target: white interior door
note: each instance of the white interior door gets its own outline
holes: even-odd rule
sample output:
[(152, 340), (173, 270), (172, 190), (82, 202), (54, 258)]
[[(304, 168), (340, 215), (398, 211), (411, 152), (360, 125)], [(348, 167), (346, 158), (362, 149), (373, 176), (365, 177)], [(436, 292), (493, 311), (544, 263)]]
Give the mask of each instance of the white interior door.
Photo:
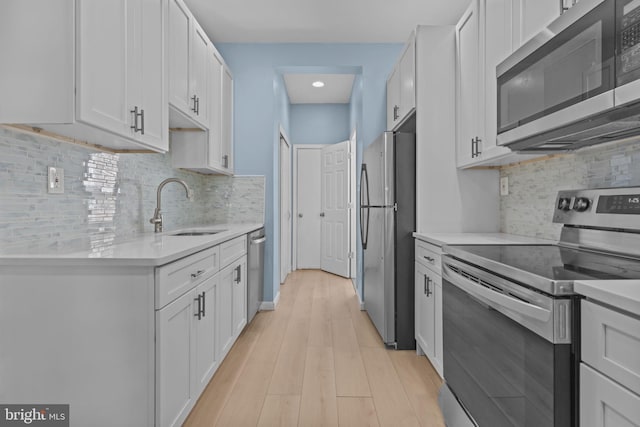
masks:
[(345, 141), (322, 149), (322, 161), (321, 168), (322, 180), (321, 205), (322, 209), (321, 216), (321, 245), (322, 249), (321, 268), (326, 271), (346, 277), (350, 277), (350, 240), (349, 219), (350, 215), (349, 202), (349, 165), (350, 141)]
[(296, 259), (295, 264), (297, 269), (321, 269), (321, 263), (321, 218), (321, 197), (321, 163), (322, 147), (303, 147), (297, 146), (295, 150), (296, 174), (295, 186), (296, 214)]
[(281, 283), (284, 283), (288, 274), (291, 270), (291, 166), (290, 147), (285, 137), (281, 133), (280, 140), (280, 234), (280, 249)]

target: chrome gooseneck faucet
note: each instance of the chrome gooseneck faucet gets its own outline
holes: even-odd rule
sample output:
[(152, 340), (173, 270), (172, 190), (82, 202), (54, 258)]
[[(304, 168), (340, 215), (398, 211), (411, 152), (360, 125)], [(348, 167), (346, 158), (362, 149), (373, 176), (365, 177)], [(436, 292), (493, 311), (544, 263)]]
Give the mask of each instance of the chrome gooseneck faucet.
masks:
[(168, 178), (160, 183), (157, 190), (157, 205), (154, 214), (153, 218), (150, 219), (150, 223), (154, 224), (155, 228), (154, 229), (155, 233), (162, 232), (163, 228), (163, 220), (161, 212), (161, 191), (165, 185), (171, 182), (176, 182), (180, 184), (185, 188), (186, 192), (187, 199), (192, 200), (192, 193), (190, 189), (184, 181), (180, 179), (176, 178)]

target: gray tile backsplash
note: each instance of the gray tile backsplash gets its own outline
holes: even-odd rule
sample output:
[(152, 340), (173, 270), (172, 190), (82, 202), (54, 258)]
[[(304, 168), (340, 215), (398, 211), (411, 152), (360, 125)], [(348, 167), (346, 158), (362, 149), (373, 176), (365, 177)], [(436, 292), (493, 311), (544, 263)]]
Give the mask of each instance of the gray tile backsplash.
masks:
[[(57, 141), (0, 127), (0, 252), (5, 253), (38, 250), (85, 249), (90, 248), (100, 252), (111, 243), (130, 239), (140, 233), (153, 231), (153, 226), (148, 222), (155, 210), (157, 185), (167, 177), (176, 177), (183, 179), (193, 191), (195, 197), (190, 201), (186, 199), (184, 188), (178, 184), (170, 183), (162, 191), (162, 211), (166, 230), (207, 223), (245, 223), (264, 222), (264, 177), (238, 177), (208, 176), (172, 168), (169, 155), (155, 154), (113, 154), (100, 152), (86, 147)], [(47, 166), (63, 167), (65, 176), (65, 194), (47, 194)]]
[(610, 143), (584, 148), (574, 153), (539, 161), (502, 167), (499, 175), (509, 177), (509, 195), (501, 197), (501, 232), (558, 240), (560, 234), (561, 224), (552, 224), (552, 217), (557, 191), (564, 189), (640, 186), (640, 141)]

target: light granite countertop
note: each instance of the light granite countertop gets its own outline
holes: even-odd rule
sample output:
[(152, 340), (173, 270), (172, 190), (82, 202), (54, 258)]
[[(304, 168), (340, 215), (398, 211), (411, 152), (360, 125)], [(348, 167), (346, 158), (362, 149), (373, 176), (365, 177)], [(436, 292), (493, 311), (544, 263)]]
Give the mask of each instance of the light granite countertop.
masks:
[(449, 245), (489, 245), (502, 244), (519, 245), (542, 244), (553, 244), (557, 243), (556, 241), (531, 237), (521, 236), (503, 233), (450, 233), (414, 232), (413, 235), (416, 238), (438, 246)]
[(603, 303), (628, 312), (640, 318), (640, 280), (588, 280), (583, 281), (578, 281), (574, 282), (574, 290), (578, 293), (594, 301)]
[[(66, 252), (61, 250), (44, 253), (0, 254), (0, 266), (45, 266), (49, 265), (62, 266), (130, 266), (134, 267), (143, 266), (157, 266), (169, 263), (184, 257), (261, 228), (263, 224), (256, 223), (252, 224), (238, 224), (194, 226), (160, 233), (146, 233), (130, 240), (117, 243), (97, 249), (86, 249)], [(206, 231), (220, 231), (215, 234), (196, 236), (176, 236), (177, 233), (191, 230)]]

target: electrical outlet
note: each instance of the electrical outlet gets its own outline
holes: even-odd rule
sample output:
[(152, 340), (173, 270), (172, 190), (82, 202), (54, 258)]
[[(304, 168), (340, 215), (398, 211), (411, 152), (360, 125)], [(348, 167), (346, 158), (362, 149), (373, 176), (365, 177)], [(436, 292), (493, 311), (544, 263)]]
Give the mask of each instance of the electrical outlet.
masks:
[(52, 167), (48, 167), (48, 180), (47, 187), (48, 193), (55, 194), (60, 194), (64, 193), (64, 171), (62, 168)]
[(500, 194), (501, 196), (505, 196), (509, 194), (509, 192), (508, 177), (506, 176), (500, 178)]

